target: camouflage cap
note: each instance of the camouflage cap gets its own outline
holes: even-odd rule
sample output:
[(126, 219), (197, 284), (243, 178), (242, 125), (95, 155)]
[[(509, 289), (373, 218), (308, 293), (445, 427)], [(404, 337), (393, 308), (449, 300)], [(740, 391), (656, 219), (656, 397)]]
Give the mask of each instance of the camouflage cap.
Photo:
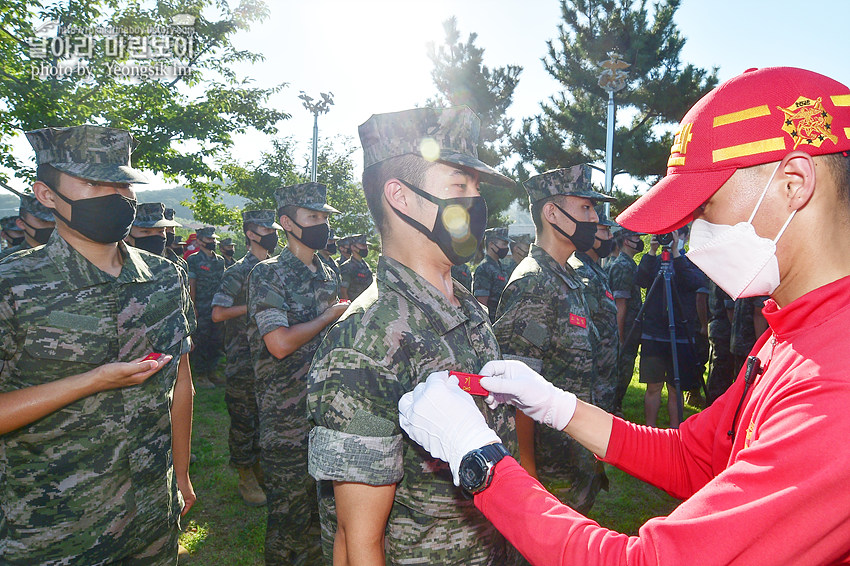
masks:
[(350, 236), (343, 236), (338, 238), (337, 239), (337, 245), (340, 246), (349, 246), (350, 244)]
[[(172, 208), (165, 208), (164, 212), (164, 216), (166, 220), (174, 220), (175, 218), (175, 210)], [(177, 224), (175, 225), (177, 226), (181, 226), (183, 225)]]
[(534, 240), (534, 235), (530, 234), (517, 234), (510, 237), (514, 245), (515, 244), (529, 246)]
[(17, 216), (8, 216), (0, 219), (0, 230), (7, 231), (21, 231), (16, 222), (19, 217)]
[(156, 228), (176, 226), (181, 226), (176, 221), (165, 219), (165, 207), (163, 203), (153, 202), (151, 203), (144, 203), (138, 204), (136, 215), (133, 225), (142, 228)]
[(582, 164), (567, 168), (551, 170), (530, 178), (522, 184), (528, 194), (530, 205), (545, 198), (559, 195), (574, 196), (587, 198), (595, 201), (610, 202), (614, 201), (613, 197), (595, 191), (591, 182), (591, 176), (592, 168), (587, 164)]
[(501, 240), (510, 243), (513, 241), (509, 236), (507, 227), (497, 227), (485, 230), (485, 240), (488, 242), (492, 240)]
[(420, 108), (391, 113), (373, 115), (358, 129), (364, 155), (364, 169), (388, 159), (404, 155), (417, 155), (429, 161), (436, 161), (469, 168), (479, 172), (482, 182), (510, 187), (515, 186), (515, 182), (478, 159), (477, 147), (480, 125), (480, 118), (466, 105), (444, 109)]
[(328, 240), (329, 242), (333, 242), (337, 241), (336, 235), (334, 230), (331, 228), (329, 231), (329, 235)]
[(203, 227), (197, 230), (196, 229), (196, 233), (198, 238), (202, 237), (211, 238), (218, 240), (219, 236), (215, 232), (215, 227), (209, 226), (207, 227)]
[(84, 125), (75, 127), (53, 128), (43, 128), (25, 133), (35, 152), (37, 164), (48, 164), (60, 171), (76, 177), (94, 181), (121, 183), (148, 183), (146, 177), (139, 171), (130, 166), (130, 155), (136, 144), (132, 135), (126, 130), (92, 125)]
[(610, 227), (618, 227), (619, 225), (608, 217), (605, 213), (603, 206), (600, 205), (595, 207), (595, 209), (599, 219), (597, 223), (598, 225), (602, 225)]
[(278, 230), (284, 230), (276, 221), (276, 216), (275, 211), (267, 209), (263, 210), (247, 210), (242, 212), (243, 223), (247, 224), (251, 223), (268, 228), (272, 228)]
[(231, 237), (227, 237), (223, 239), (219, 242), (220, 247), (221, 246), (233, 246), (234, 244), (233, 240)]
[(24, 213), (28, 213), (43, 221), (50, 222), (55, 222), (54, 216), (52, 210), (46, 207), (33, 196), (31, 195), (22, 195), (20, 201), (19, 216), (23, 216)]
[(340, 211), (328, 205), (326, 195), (327, 189), (325, 185), (315, 182), (309, 182), (278, 188), (275, 192), (275, 199), (279, 210), (286, 206), (295, 206), (307, 209), (331, 213), (339, 213)]
[(349, 245), (357, 244), (360, 245), (373, 245), (373, 243), (367, 241), (367, 235), (363, 234), (354, 234), (344, 238), (346, 244)]

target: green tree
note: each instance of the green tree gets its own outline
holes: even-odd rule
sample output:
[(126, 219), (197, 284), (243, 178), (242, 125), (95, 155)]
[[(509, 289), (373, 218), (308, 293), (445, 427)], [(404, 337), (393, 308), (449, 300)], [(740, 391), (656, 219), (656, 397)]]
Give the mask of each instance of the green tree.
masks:
[[(680, 61), (680, 54), (685, 42), (673, 20), (681, 0), (659, 0), (653, 4), (651, 15), (646, 0), (561, 0), (562, 23), (558, 26), (559, 38), (547, 42), (548, 51), (543, 60), (545, 69), (564, 86), (562, 91), (541, 103), (541, 114), (524, 120), (519, 132), (513, 139), (513, 146), (522, 159), (539, 171), (574, 165), (578, 163), (604, 161), (605, 153), (608, 94), (598, 84), (602, 63), (610, 58), (609, 52), (618, 52), (629, 65), (627, 86), (615, 95), (618, 111), (630, 117), (629, 124), (615, 128), (613, 160), (615, 173), (626, 173), (643, 180), (664, 174), (673, 134), (671, 125), (679, 122), (689, 107), (717, 84), (717, 68), (708, 71)], [(528, 174), (521, 170), (519, 176)]]
[[(437, 47), (433, 42), (428, 44), (428, 55), (433, 64), (431, 75), (437, 90), (437, 95), (426, 102), (427, 106), (440, 107), (466, 105), (482, 119), (478, 149), (480, 159), (493, 167), (500, 168), (510, 149), (510, 137), (513, 121), (505, 114), (512, 101), (522, 67), (515, 65), (508, 65), (491, 69), (484, 64), (484, 49), (474, 45), (478, 35), (471, 32), (464, 43), (458, 30), (456, 18), (452, 17), (444, 22), (445, 42)], [(512, 190), (482, 184), (481, 192), (488, 204), (490, 226), (504, 225), (507, 220), (501, 215), (517, 197), (525, 196), (519, 185)]]
[[(267, 134), (276, 133), (276, 124), (289, 115), (266, 106), (269, 97), (285, 85), (262, 90), (237, 77), (232, 68), (235, 64), (262, 60), (260, 55), (236, 49), (230, 41), (235, 33), (267, 17), (267, 8), (261, 0), (243, 0), (233, 7), (220, 0), (159, 0), (153, 3), (130, 0), (72, 0), (48, 3), (37, 0), (16, 0), (0, 4), (0, 144), (0, 164), (20, 178), (33, 179), (34, 171), (12, 155), (10, 139), (21, 132), (50, 125), (73, 125), (92, 123), (130, 129), (141, 143), (132, 155), (135, 166), (162, 173), (169, 180), (184, 180), (204, 201), (206, 186), (219, 175), (211, 165), (233, 145), (232, 135), (253, 128)], [(119, 69), (136, 68), (155, 70), (154, 62), (185, 69), (163, 78), (134, 79), (125, 77)], [(85, 75), (34, 77), (33, 69), (75, 68), (85, 68)], [(59, 29), (41, 29), (43, 22), (59, 22)], [(152, 51), (137, 56), (144, 42), (149, 42)], [(116, 37), (101, 31), (108, 26), (120, 31)], [(8, 178), (0, 167), (0, 179)], [(91, 53), (80, 52), (90, 45)]]

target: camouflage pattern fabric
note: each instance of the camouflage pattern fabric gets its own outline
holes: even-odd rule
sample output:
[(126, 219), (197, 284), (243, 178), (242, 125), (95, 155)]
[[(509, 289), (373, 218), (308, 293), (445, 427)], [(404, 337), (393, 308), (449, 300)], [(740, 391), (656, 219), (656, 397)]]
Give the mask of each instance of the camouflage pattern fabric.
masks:
[(149, 203), (141, 203), (137, 205), (136, 215), (132, 225), (135, 226), (145, 228), (174, 227), (180, 226), (179, 223), (171, 219), (167, 219), (165, 215), (165, 207), (163, 203), (155, 202)]
[(730, 349), (731, 331), (731, 324), (726, 310), (734, 309), (734, 303), (728, 295), (712, 281), (709, 281), (709, 313), (708, 334), (711, 350), (711, 365), (707, 384), (708, 392), (707, 404), (710, 404), (726, 391), (733, 382), (736, 374), (733, 357)]
[[(23, 252), (19, 257), (0, 266), (0, 391), (8, 392), (87, 372), (103, 364), (140, 358), (152, 351), (173, 355), (173, 360), (141, 385), (100, 392), (74, 402), (21, 429), (0, 436), (0, 554), (3, 565), (135, 563), (127, 558), (147, 554), (159, 544), (157, 565), (174, 558), (177, 549), (175, 531), (182, 506), (173, 474), (170, 409), (180, 355), (188, 352), (195, 320), (180, 272), (166, 259), (118, 243), (125, 262), (117, 279), (97, 269), (54, 232), (47, 245)], [(156, 542), (170, 536), (170, 546)]]
[(15, 246), (10, 247), (0, 252), (0, 262), (21, 251), (31, 249), (27, 241), (25, 239), (22, 243)]
[(594, 190), (591, 180), (592, 168), (587, 164), (580, 164), (573, 167), (551, 170), (532, 177), (525, 181), (523, 185), (528, 195), (530, 205), (538, 201), (549, 197), (565, 195), (582, 197), (601, 202), (615, 202), (614, 198)]
[(60, 171), (82, 179), (120, 183), (148, 183), (146, 177), (139, 171), (130, 167), (130, 155), (137, 142), (127, 130), (90, 125), (72, 127), (46, 128), (26, 132), (26, 136), (35, 151), (37, 164), (49, 164)]
[(28, 213), (45, 222), (55, 222), (55, 218), (52, 210), (46, 207), (32, 195), (22, 195), (20, 201), (19, 212), (19, 216), (23, 216), (23, 214)]
[[(540, 247), (532, 245), (528, 256), (518, 266), (503, 292), (494, 329), (504, 356), (524, 361), (559, 388), (573, 393), (581, 400), (592, 403), (594, 390), (598, 377), (593, 349), (598, 337), (583, 291), (583, 284), (573, 269), (559, 264)], [(566, 504), (583, 514), (589, 511), (605, 480), (602, 465), (591, 452), (563, 433), (537, 423), (535, 427), (535, 460), (540, 481)]]
[(336, 261), (333, 257), (324, 255), (318, 252), (319, 259), (329, 267), (339, 278), (340, 274), (340, 268)]
[(451, 269), (451, 276), (457, 281), (463, 285), (468, 291), (472, 291), (472, 272), (468, 264), (465, 263), (460, 265), (453, 265)]
[(620, 253), (610, 265), (608, 272), (608, 281), (615, 300), (619, 298), (626, 299), (625, 342), (620, 344), (620, 354), (618, 362), (618, 381), (614, 402), (615, 410), (619, 410), (632, 378), (641, 334), (640, 322), (636, 319), (642, 305), (641, 287), (637, 284), (637, 275), (638, 265), (627, 253)]
[(357, 260), (352, 256), (339, 267), (340, 284), (341, 288), (346, 289), (350, 300), (354, 300), (371, 285), (374, 279), (372, 271), (364, 259)]
[(266, 564), (321, 564), (321, 540), (316, 491), (316, 483), (307, 472), (307, 439), (310, 428), (306, 411), (307, 375), (311, 361), (325, 332), (320, 333), (287, 357), (279, 360), (270, 354), (262, 337), (280, 327), (290, 327), (313, 320), (338, 301), (338, 278), (314, 253), (315, 274), (286, 247), (278, 257), (259, 262), (250, 273), (248, 284), (248, 337), (255, 374), (260, 436), (261, 463), (265, 477), (268, 512), (265, 548)]
[(730, 351), (738, 358), (745, 357), (749, 354), (758, 338), (754, 326), (754, 315), (757, 308), (760, 312), (763, 307), (767, 296), (762, 296), (758, 297), (745, 297), (737, 299), (734, 303), (733, 319), (731, 323), (730, 344)]
[(619, 341), (617, 321), (617, 310), (613, 294), (609, 287), (607, 274), (587, 253), (577, 252), (568, 259), (569, 265), (574, 269), (584, 285), (584, 293), (599, 340), (595, 350), (598, 378), (592, 394), (593, 404), (609, 412), (613, 412), (616, 392), (619, 376), (617, 363), (619, 355)]
[(186, 280), (188, 283), (188, 264), (186, 260), (180, 255), (170, 248), (166, 248), (164, 253), (164, 257), (177, 265), (183, 269), (186, 274), (187, 272)]
[(508, 280), (509, 276), (501, 262), (487, 255), (476, 268), (473, 275), (473, 293), (475, 297), (487, 297), (487, 307), (491, 324), (495, 322), (497, 308), (502, 293)]
[[(241, 469), (249, 468), (259, 461), (259, 421), (254, 382), (254, 370), (247, 335), (247, 316), (238, 316), (224, 321), (224, 345), (226, 356), (225, 375), (226, 379), (225, 400), (231, 421), (228, 438), (231, 466)], [(247, 291), (248, 275), (259, 260), (249, 249), (246, 255), (225, 271), (218, 291), (213, 298), (211, 306), (229, 307), (247, 305)]]
[(279, 210), (286, 206), (293, 206), (331, 213), (340, 213), (337, 209), (327, 204), (326, 194), (327, 190), (326, 186), (320, 183), (314, 182), (309, 182), (278, 188), (275, 192), (275, 199)]
[(197, 321), (198, 327), (194, 338), (195, 344), (191, 357), (195, 369), (198, 374), (209, 376), (213, 373), (221, 356), (221, 334), (220, 327), (212, 321), (212, 300), (220, 285), (224, 270), (224, 262), (222, 257), (214, 253), (209, 256), (200, 250), (187, 258), (189, 280), (196, 280), (195, 295), (195, 306), (197, 310)]
[[(458, 282), (453, 288), (461, 307), (452, 306), (443, 294), (410, 269), (384, 255), (378, 260), (377, 283), (361, 295), (329, 332), (315, 356), (309, 377), (308, 412), (314, 427), (310, 434), (310, 473), (322, 483), (323, 545), (328, 565), (335, 531), (332, 480), (359, 482), (377, 486), (398, 483), (386, 530), (386, 564), (451, 565), (511, 564), (513, 550), (453, 483), (448, 464), (433, 458), (402, 434), (398, 421), (398, 399), (435, 371), (454, 369), (470, 372), (478, 371), (488, 360), (499, 358), (499, 348), (482, 307)], [(478, 397), (476, 402), (488, 423), (515, 455), (517, 451), (513, 408), (502, 406), (491, 412)]]

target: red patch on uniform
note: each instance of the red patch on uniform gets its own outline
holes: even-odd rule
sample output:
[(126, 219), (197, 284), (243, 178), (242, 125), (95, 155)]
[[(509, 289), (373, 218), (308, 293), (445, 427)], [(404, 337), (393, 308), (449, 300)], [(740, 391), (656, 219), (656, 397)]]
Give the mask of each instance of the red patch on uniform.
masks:
[(210, 267), (208, 266), (199, 266), (201, 270), (210, 271)]
[(569, 318), (569, 324), (577, 326), (584, 328), (586, 328), (586, 318), (577, 315), (573, 313), (570, 313)]
[(507, 279), (503, 276), (499, 276), (496, 278), (500, 281), (504, 281)]
[(358, 273), (357, 276), (357, 277), (362, 278), (366, 278), (367, 276), (367, 275), (362, 273)]
[(613, 294), (609, 291), (606, 290), (605, 293), (606, 297), (610, 299), (610, 300), (614, 300), (614, 298)]

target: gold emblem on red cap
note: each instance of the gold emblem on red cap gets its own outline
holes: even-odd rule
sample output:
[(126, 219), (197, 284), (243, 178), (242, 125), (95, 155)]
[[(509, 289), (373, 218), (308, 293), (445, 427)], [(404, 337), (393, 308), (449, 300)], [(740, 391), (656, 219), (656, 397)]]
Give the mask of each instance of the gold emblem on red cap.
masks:
[(838, 137), (832, 134), (832, 116), (824, 108), (820, 97), (815, 100), (801, 96), (793, 104), (786, 108), (778, 107), (785, 115), (785, 119), (782, 130), (789, 134), (794, 142), (795, 149), (802, 143), (816, 147), (820, 147), (827, 138), (834, 143), (838, 143)]

